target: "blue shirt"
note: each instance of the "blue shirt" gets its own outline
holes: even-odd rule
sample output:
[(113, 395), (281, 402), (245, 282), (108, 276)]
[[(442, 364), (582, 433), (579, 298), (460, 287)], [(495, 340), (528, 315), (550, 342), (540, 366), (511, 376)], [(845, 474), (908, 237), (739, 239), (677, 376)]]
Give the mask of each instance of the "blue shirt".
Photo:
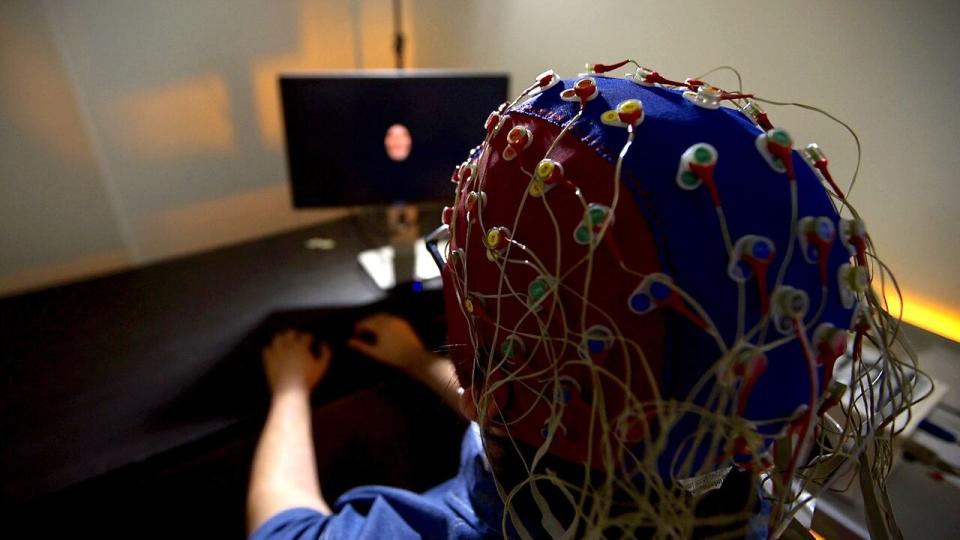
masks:
[(356, 488), (347, 492), (336, 501), (333, 515), (325, 515), (313, 509), (295, 508), (283, 511), (269, 519), (251, 535), (250, 540), (359, 539), (476, 539), (501, 537), (500, 530), (503, 505), (498, 494), (483, 451), (478, 425), (474, 422), (467, 430), (463, 439), (459, 471), (454, 478), (422, 494), (396, 488), (377, 486)]
[[(348, 491), (336, 501), (333, 515), (325, 515), (313, 509), (297, 508), (285, 510), (270, 518), (250, 536), (250, 540), (385, 539), (450, 539), (469, 540), (501, 537), (503, 505), (496, 488), (481, 442), (479, 426), (473, 422), (464, 434), (458, 475), (422, 494), (396, 488), (380, 486), (359, 487)], [(766, 540), (770, 504), (761, 498), (761, 511), (751, 521), (746, 540)]]

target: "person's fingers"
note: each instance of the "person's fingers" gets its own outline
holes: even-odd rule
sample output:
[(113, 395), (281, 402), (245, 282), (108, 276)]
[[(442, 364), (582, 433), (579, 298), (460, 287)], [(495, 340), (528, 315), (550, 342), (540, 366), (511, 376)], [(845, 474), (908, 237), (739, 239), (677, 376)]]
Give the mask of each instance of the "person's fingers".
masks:
[(381, 335), (381, 332), (375, 327), (367, 325), (356, 325), (353, 335), (349, 338), (353, 339), (357, 339), (363, 336), (374, 336), (375, 339)]
[(349, 348), (356, 350), (360, 352), (365, 352), (371, 346), (366, 342), (357, 338), (353, 337), (347, 340), (345, 344)]
[(305, 346), (309, 346), (313, 338), (312, 334), (304, 332), (297, 332), (294, 338), (295, 342), (299, 345)]
[(394, 317), (394, 316), (384, 313), (378, 313), (367, 317), (357, 322), (355, 326), (355, 333), (360, 333), (364, 331), (374, 332), (375, 333), (383, 329)]
[[(319, 347), (319, 354), (318, 359), (321, 363), (325, 363), (330, 361), (332, 356), (332, 352), (330, 347), (326, 342), (322, 342)], [(312, 341), (312, 335), (311, 338)]]
[(271, 366), (275, 366), (277, 363), (277, 359), (275, 353), (269, 351), (264, 354), (262, 359), (262, 363), (265, 369), (267, 369)]
[(356, 338), (352, 338), (346, 341), (346, 345), (350, 348), (356, 350), (356, 351), (369, 356), (374, 356), (375, 347), (364, 341)]
[(361, 320), (356, 323), (354, 327), (354, 334), (357, 335), (363, 332), (373, 332), (377, 326), (376, 316), (372, 316)]
[(272, 342), (272, 346), (278, 349), (285, 349), (302, 346), (309, 346), (312, 339), (312, 334), (297, 331), (292, 329), (287, 329), (287, 330), (277, 333)]

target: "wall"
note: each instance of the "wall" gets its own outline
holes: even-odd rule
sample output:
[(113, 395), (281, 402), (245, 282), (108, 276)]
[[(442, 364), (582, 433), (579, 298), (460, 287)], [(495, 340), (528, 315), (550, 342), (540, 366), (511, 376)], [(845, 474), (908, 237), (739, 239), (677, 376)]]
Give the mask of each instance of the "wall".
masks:
[(130, 262), (112, 212), (110, 199), (100, 180), (100, 168), (86, 132), (72, 91), (49, 32), (42, 4), (27, 2), (0, 2), (0, 293), (72, 275), (81, 275), (124, 266)]
[[(515, 92), (545, 68), (554, 68), (564, 77), (574, 77), (589, 62), (611, 63), (630, 57), (674, 79), (696, 76), (716, 66), (732, 65), (741, 71), (747, 89), (767, 98), (810, 103), (834, 113), (855, 128), (863, 144), (863, 165), (851, 200), (865, 218), (880, 255), (897, 275), (907, 300), (905, 318), (960, 341), (960, 235), (959, 185), (960, 155), (955, 146), (960, 139), (960, 110), (956, 98), (960, 83), (960, 66), (955, 57), (960, 48), (960, 4), (953, 2), (766, 2), (739, 0), (674, 2), (609, 0), (599, 2), (490, 0), (469, 2), (419, 0), (416, 8), (432, 16), (414, 18), (418, 65), (506, 69), (513, 75)], [(856, 164), (855, 144), (845, 129), (818, 115), (790, 108), (766, 107), (776, 123), (788, 128), (798, 142), (818, 142), (827, 152), (835, 178), (850, 179)], [(718, 85), (736, 88), (736, 80), (729, 71), (710, 77)]]

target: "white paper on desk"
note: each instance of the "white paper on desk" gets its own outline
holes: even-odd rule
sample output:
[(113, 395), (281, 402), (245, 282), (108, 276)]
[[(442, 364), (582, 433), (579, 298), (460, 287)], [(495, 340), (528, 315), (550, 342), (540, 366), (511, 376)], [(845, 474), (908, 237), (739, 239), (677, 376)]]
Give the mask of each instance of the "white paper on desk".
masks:
[[(396, 277), (394, 261), (396, 251), (392, 245), (363, 251), (357, 257), (359, 263), (375, 282), (379, 288), (385, 290), (396, 286)], [(415, 259), (414, 278), (418, 281), (426, 281), (440, 277), (440, 271), (427, 249), (423, 239), (417, 239), (414, 244), (414, 253)], [(446, 247), (441, 243), (441, 253)]]

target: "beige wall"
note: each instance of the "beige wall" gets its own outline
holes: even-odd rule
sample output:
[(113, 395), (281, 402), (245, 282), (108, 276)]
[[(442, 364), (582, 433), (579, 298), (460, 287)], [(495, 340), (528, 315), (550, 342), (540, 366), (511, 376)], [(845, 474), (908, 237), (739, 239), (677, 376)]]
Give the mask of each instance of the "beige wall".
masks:
[[(545, 68), (554, 68), (564, 77), (574, 77), (589, 61), (610, 63), (629, 57), (674, 78), (694, 77), (716, 66), (733, 65), (741, 71), (747, 88), (767, 98), (805, 102), (831, 111), (854, 127), (862, 140), (864, 163), (851, 199), (864, 216), (882, 258), (892, 267), (905, 290), (912, 315), (960, 340), (960, 209), (960, 108), (957, 97), (960, 92), (960, 32), (960, 2), (751, 1), (699, 2), (598, 0), (591, 2), (568, 0), (540, 1), (493, 0), (475, 1), (418, 0), (417, 9), (432, 16), (415, 17), (419, 65), (506, 68), (513, 75), (515, 91)], [(855, 146), (846, 131), (820, 116), (799, 110), (767, 107), (774, 121), (790, 130), (797, 141), (817, 142), (827, 151), (835, 177), (849, 179), (855, 164)], [(735, 86), (735, 79), (727, 72), (713, 78), (721, 86)]]
[[(103, 0), (14, 0), (0, 3), (0, 184), (0, 293), (132, 262), (137, 264), (273, 232), (330, 217), (325, 212), (294, 212), (289, 206), (276, 91), (276, 73), (289, 69), (351, 68), (361, 55), (367, 67), (390, 67), (390, 0), (215, 0), (193, 1)], [(958, 213), (960, 156), (953, 146), (960, 138), (960, 110), (955, 97), (960, 81), (958, 25), (960, 10), (954, 2), (768, 2), (737, 0), (710, 2), (471, 0), (408, 0), (404, 2), (411, 63), (416, 66), (508, 69), (518, 86), (547, 66), (573, 77), (586, 62), (613, 61), (629, 56), (674, 77), (694, 76), (717, 65), (732, 64), (742, 71), (747, 87), (764, 96), (812, 103), (836, 113), (855, 127), (863, 143), (865, 161), (853, 199), (866, 218), (882, 256), (897, 273), (913, 307), (959, 327)], [(801, 141), (818, 141), (827, 151), (837, 177), (848, 177), (853, 169), (854, 146), (847, 133), (828, 121), (806, 112), (771, 108), (771, 114)], [(734, 78), (723, 72), (714, 81), (731, 87)], [(362, 47), (353, 46), (361, 27)]]
[(100, 168), (78, 110), (75, 98), (53, 43), (42, 5), (28, 2), (0, 2), (0, 292), (26, 287), (67, 275), (84, 274), (126, 265), (128, 260), (107, 193), (100, 179)]

